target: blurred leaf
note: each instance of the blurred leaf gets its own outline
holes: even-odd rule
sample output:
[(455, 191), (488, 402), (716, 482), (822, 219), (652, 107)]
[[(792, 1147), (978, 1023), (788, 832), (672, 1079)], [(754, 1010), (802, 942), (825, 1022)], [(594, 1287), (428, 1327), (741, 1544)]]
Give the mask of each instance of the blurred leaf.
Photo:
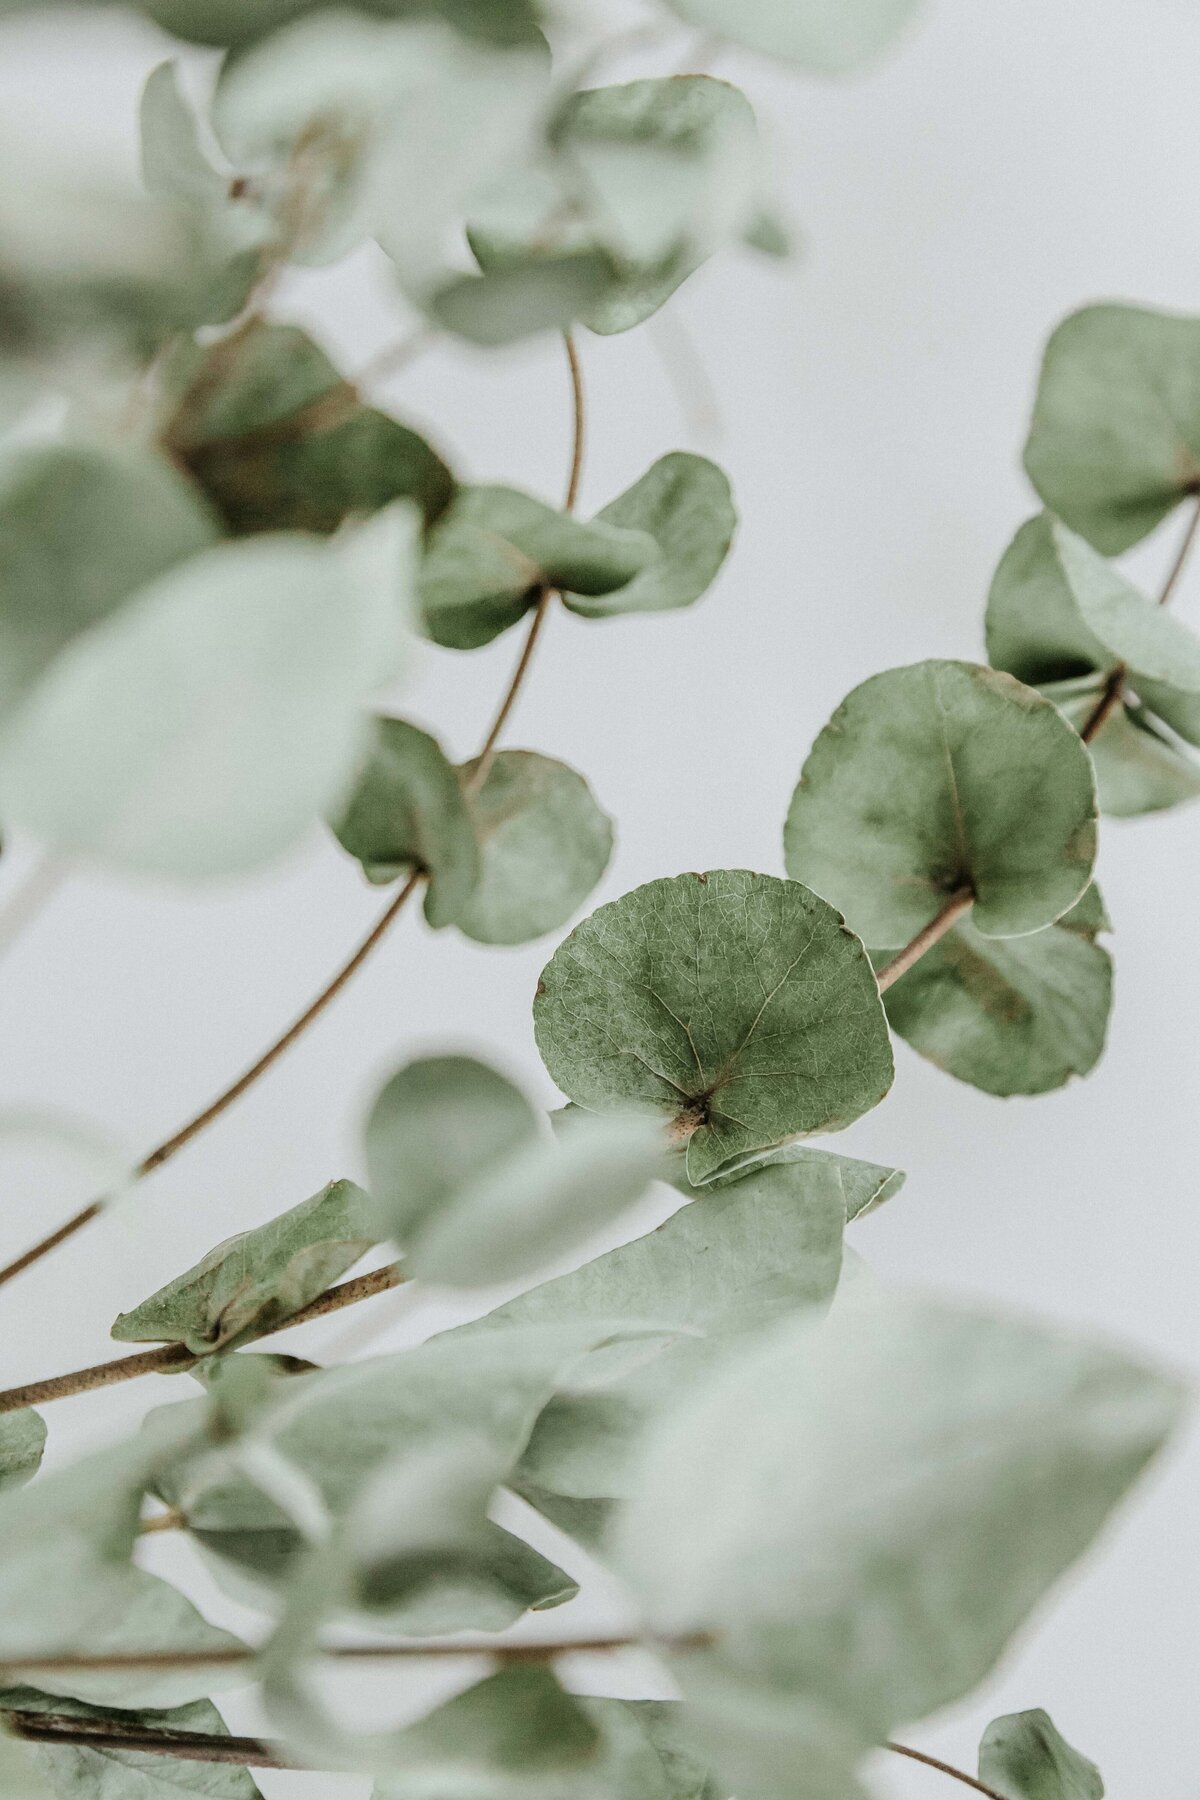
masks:
[(21, 1410), (0, 1415), (0, 1490), (21, 1487), (36, 1474), (41, 1464), (47, 1433), (46, 1426), (40, 1415), (28, 1407)]
[(966, 884), (974, 888), (973, 922), (986, 937), (1018, 936), (1051, 923), (1079, 899), (1089, 882), (1096, 849), (1094, 784), (1088, 754), (1055, 707), (1010, 677), (965, 662), (929, 661), (876, 675), (852, 691), (815, 742), (794, 794), (785, 829), (785, 859), (790, 874), (808, 881), (844, 912), (851, 927), (880, 948), (903, 946), (935, 916), (949, 896)]
[[(223, 47), (242, 47), (323, 6), (323, 0), (140, 0), (140, 9), (166, 30), (187, 41)], [(532, 0), (355, 0), (355, 11), (383, 18), (441, 18), (464, 34), (499, 45), (539, 42), (538, 13)]]
[(473, 1800), (568, 1800), (591, 1791), (599, 1735), (584, 1702), (565, 1692), (550, 1669), (533, 1667), (502, 1669), (459, 1694), (395, 1737), (391, 1746), (390, 1771), (374, 1788), (375, 1800), (429, 1800), (434, 1793), (469, 1793)]
[[(1114, 711), (1088, 745), (1093, 760), (1101, 809), (1112, 816), (1131, 816), (1165, 809), (1200, 796), (1200, 766), (1180, 743), (1159, 728), (1145, 708), (1133, 700), (1126, 700)], [(1041, 684), (1040, 691), (1053, 701), (1079, 731), (1085, 727), (1103, 696), (1107, 678), (1097, 674)]]
[(4, 1720), (0, 1716), (0, 1790), (7, 1800), (51, 1800), (52, 1792), (36, 1762), (31, 1746), (22, 1742), (6, 1728)]
[(349, 1180), (331, 1182), (311, 1198), (264, 1225), (237, 1235), (217, 1246), (201, 1262), (115, 1321), (111, 1335), (121, 1342), (180, 1342), (198, 1355), (274, 1329), (344, 1275), (379, 1238), (370, 1198)]
[(464, 1058), (443, 1057), (411, 1062), (392, 1077), (375, 1102), (365, 1128), (369, 1179), (382, 1216), (416, 1276), (450, 1285), (487, 1286), (526, 1273), (569, 1249), (627, 1209), (643, 1193), (661, 1158), (661, 1139), (645, 1119), (581, 1119), (559, 1136), (539, 1135), (532, 1110), (519, 1092), (486, 1065)]
[(428, 875), (424, 904), (426, 920), (435, 928), (459, 922), (480, 878), (480, 854), (473, 821), (456, 772), (434, 738), (404, 720), (376, 716), (372, 722), (372, 739), (355, 786), (332, 826), (343, 848), (360, 862), (369, 881), (387, 884), (418, 868)]
[[(613, 823), (598, 805), (583, 777), (564, 764), (530, 751), (501, 751), (494, 756), (483, 784), (471, 794), (470, 805), (480, 843), (481, 875), (456, 923), (471, 938), (486, 944), (520, 944), (558, 929), (574, 914), (602, 877), (612, 853)], [(469, 782), (478, 764), (464, 764), (463, 775)]]
[(0, 458), (0, 712), (8, 716), (71, 641), (113, 615), (137, 589), (208, 546), (217, 538), (216, 523), (193, 488), (165, 460), (148, 451), (57, 444), (10, 448)]
[[(1062, 1086), (1073, 1075), (1087, 1075), (1102, 1054), (1111, 1005), (1112, 967), (1110, 955), (1095, 943), (1096, 932), (1107, 928), (1094, 885), (1077, 905), (1052, 926), (1024, 936), (1001, 940), (984, 938), (967, 919), (961, 921), (888, 990), (884, 1002), (890, 1024), (915, 1049), (956, 1077), (996, 1095), (1037, 1094)], [(877, 962), (886, 963), (893, 952), (880, 952)]]
[(918, 0), (668, 0), (668, 4), (684, 19), (706, 31), (776, 59), (827, 74), (844, 74), (875, 58), (898, 35), (917, 8)]
[(1187, 495), (1200, 489), (1200, 321), (1125, 304), (1090, 305), (1070, 316), (1056, 328), (1046, 348), (1025, 456), (1025, 469), (1042, 500), (1072, 528), (1105, 554), (1117, 554), (1141, 540)]
[(564, 1094), (592, 1111), (651, 1111), (667, 1116), (688, 1139), (687, 1172), (693, 1182), (708, 1181), (723, 1164), (791, 1136), (841, 1128), (882, 1099), (892, 1080), (891, 1051), (879, 998), (865, 953), (830, 907), (802, 885), (735, 869), (655, 881), (599, 909), (575, 929), (544, 970), (534, 1004), (535, 1034), (546, 1067)]
[(543, 331), (564, 331), (614, 286), (614, 267), (608, 255), (584, 247), (555, 253), (512, 255), (486, 263), (481, 274), (462, 274), (436, 289), (428, 302), (431, 315), (441, 326), (473, 342), (498, 348)]
[(649, 534), (658, 544), (663, 555), (625, 585), (607, 595), (589, 600), (570, 594), (564, 596), (567, 606), (585, 616), (598, 617), (630, 612), (671, 610), (690, 605), (708, 589), (728, 554), (737, 522), (727, 478), (711, 461), (688, 453), (676, 452), (659, 459), (641, 479), (601, 511), (597, 521)]
[(593, 595), (620, 588), (661, 556), (659, 547), (648, 534), (597, 522), (583, 523), (513, 489), (502, 487), (463, 488), (431, 534), (420, 576), (420, 591), (427, 631), (438, 644), (467, 650), (485, 644), (517, 621), (537, 602), (543, 587), (566, 588)]
[(999, 565), (989, 596), (987, 622), (989, 659), (1029, 683), (1052, 682), (1096, 669), (1110, 674), (1117, 664), (1124, 667), (1136, 696), (1190, 742), (1200, 742), (1200, 640), (1167, 610), (1146, 598), (1087, 543), (1060, 522), (1043, 513), (1023, 526)]
[[(207, 1800), (261, 1800), (260, 1791), (248, 1769), (234, 1765), (187, 1760), (110, 1746), (31, 1744), (30, 1754), (58, 1800), (175, 1800), (180, 1793), (202, 1795)], [(155, 1731), (182, 1731), (227, 1736), (228, 1730), (216, 1708), (206, 1699), (170, 1709), (128, 1711), (98, 1707), (25, 1687), (0, 1691), (0, 1715), (6, 1710)]]
[[(650, 1629), (663, 1635), (715, 1632), (714, 1648), (674, 1657), (675, 1672), (724, 1777), (743, 1795), (776, 1794), (789, 1770), (805, 1796), (835, 1789), (813, 1778), (821, 1753), (845, 1766), (841, 1791), (852, 1791), (854, 1754), (965, 1694), (982, 1678), (1047, 1588), (1078, 1558), (1175, 1424), (1182, 1406), (1179, 1384), (1126, 1356), (1078, 1337), (933, 1302), (888, 1295), (869, 1307), (837, 1309), (820, 1325), (788, 1323), (729, 1359), (710, 1381), (651, 1431), (634, 1498), (621, 1515), (615, 1546), (620, 1566), (641, 1599)], [(763, 1707), (790, 1715), (790, 1741), (751, 1726), (753, 1711), (730, 1733), (724, 1728), (756, 1695)]]
[(454, 491), (453, 476), (420, 436), (380, 411), (361, 403), (324, 352), (299, 327), (258, 322), (231, 340), (220, 364), (220, 381), (210, 379), (214, 360), (222, 351), (188, 345), (175, 359), (168, 381), (176, 414), (168, 427), (172, 451), (192, 473), (234, 534), (279, 530), (334, 531), (347, 517), (370, 515), (397, 498), (414, 501), (428, 524), (444, 511)]
[(120, 867), (190, 878), (236, 873), (282, 854), (339, 800), (352, 774), (361, 742), (363, 700), (378, 684), (399, 674), (409, 654), (405, 615), (411, 524), (406, 512), (389, 512), (332, 544), (284, 535), (213, 547), (145, 587), (118, 614), (81, 635), (61, 654), (0, 743), (0, 806), (6, 821), (63, 851), (89, 855)]
[(981, 1741), (979, 1755), (979, 1778), (1012, 1800), (1103, 1800), (1104, 1785), (1098, 1768), (1067, 1743), (1044, 1710), (1035, 1709), (997, 1718), (988, 1725)]

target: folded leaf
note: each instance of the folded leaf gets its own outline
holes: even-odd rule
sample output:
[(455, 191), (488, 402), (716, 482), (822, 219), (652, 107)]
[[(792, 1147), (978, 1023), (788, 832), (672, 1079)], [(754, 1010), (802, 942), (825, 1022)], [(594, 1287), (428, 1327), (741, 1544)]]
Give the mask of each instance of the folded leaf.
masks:
[(218, 526), (199, 495), (165, 460), (147, 451), (58, 444), (9, 448), (0, 459), (0, 714), (8, 716), (71, 641), (111, 616), (142, 586), (215, 541)]
[(577, 927), (544, 969), (534, 1004), (536, 1042), (552, 1077), (567, 1096), (591, 1111), (656, 1111), (688, 1138), (687, 1171), (692, 1182), (708, 1181), (723, 1164), (791, 1136), (840, 1128), (879, 1102), (892, 1082), (891, 1055), (881, 1005), (865, 954), (833, 910), (802, 885), (735, 869), (655, 881), (601, 908)]
[[(560, 928), (575, 913), (602, 877), (612, 854), (613, 821), (601, 810), (584, 778), (565, 764), (529, 751), (509, 750), (496, 753), (483, 784), (470, 795), (470, 810), (479, 839), (480, 876), (456, 923), (467, 936), (488, 944), (520, 944)], [(474, 762), (463, 765), (462, 776), (469, 782), (477, 766)]]
[(416, 1276), (452, 1285), (488, 1286), (542, 1265), (608, 1223), (644, 1192), (662, 1157), (659, 1134), (645, 1119), (580, 1119), (558, 1136), (539, 1135), (534, 1114), (519, 1092), (487, 1066), (465, 1058), (430, 1058), (411, 1063), (394, 1075), (378, 1097), (367, 1122), (366, 1140), (369, 1180), (381, 1214)]
[(658, 460), (644, 476), (597, 515), (600, 522), (647, 533), (658, 543), (662, 557), (624, 586), (592, 601), (570, 594), (564, 595), (566, 605), (585, 616), (600, 617), (631, 612), (671, 610), (691, 605), (709, 588), (730, 549), (737, 521), (726, 476), (712, 462), (689, 453), (675, 452)]
[(978, 931), (989, 937), (1017, 936), (1050, 924), (1078, 900), (1089, 883), (1096, 850), (1096, 804), (1093, 775), (1085, 749), (1054, 706), (1012, 678), (969, 663), (930, 661), (878, 674), (852, 691), (814, 743), (795, 791), (785, 827), (785, 859), (790, 874), (811, 884), (842, 911), (866, 942), (889, 948), (903, 946), (935, 916), (951, 894), (968, 885), (975, 895), (971, 916)]
[(1011, 1800), (1103, 1800), (1104, 1785), (1098, 1768), (1067, 1743), (1044, 1710), (1035, 1709), (997, 1718), (988, 1725), (981, 1740), (979, 1754), (979, 1778)]
[(379, 1240), (378, 1223), (368, 1196), (351, 1181), (332, 1181), (317, 1194), (264, 1225), (225, 1240), (192, 1268), (115, 1321), (111, 1336), (120, 1341), (180, 1342), (199, 1355), (274, 1329), (333, 1284)]
[(372, 737), (352, 793), (332, 823), (341, 846), (360, 862), (369, 881), (387, 884), (417, 868), (428, 875), (424, 905), (426, 920), (435, 928), (458, 922), (480, 878), (480, 854), (474, 823), (456, 772), (433, 737), (404, 720), (376, 716), (372, 722)]
[[(715, 1633), (713, 1648), (675, 1657), (675, 1672), (721, 1769), (729, 1752), (723, 1725), (743, 1694), (807, 1717), (819, 1737), (863, 1750), (967, 1692), (984, 1676), (1045, 1591), (1081, 1554), (1178, 1420), (1182, 1395), (1176, 1382), (1115, 1351), (1076, 1336), (929, 1301), (882, 1294), (873, 1305), (835, 1309), (822, 1324), (786, 1323), (734, 1356), (692, 1398), (652, 1428), (632, 1499), (620, 1516), (614, 1542), (619, 1565), (640, 1597), (651, 1629), (667, 1635)], [(742, 1794), (779, 1792), (778, 1739), (766, 1732), (760, 1741), (743, 1733), (728, 1775)], [(797, 1745), (797, 1780), (806, 1764)]]
[(40, 1415), (30, 1408), (0, 1415), (0, 1490), (22, 1486), (36, 1474), (41, 1462), (47, 1434), (46, 1427)]
[[(1095, 943), (1097, 932), (1108, 928), (1095, 887), (1055, 925), (1016, 939), (985, 939), (968, 920), (961, 921), (888, 990), (884, 1003), (891, 1026), (922, 1054), (952, 1074), (990, 1093), (1001, 1095), (1044, 1093), (1092, 1070), (1102, 1053), (1111, 1005), (1112, 965), (1109, 953)], [(879, 953), (878, 962), (887, 963), (891, 951)]]
[[(189, 348), (174, 360), (167, 383), (172, 405), (169, 439), (173, 452), (192, 473), (233, 534), (283, 530), (333, 532), (346, 518), (368, 516), (398, 498), (413, 501), (428, 524), (443, 512), (454, 494), (454, 480), (443, 462), (417, 434), (384, 413), (362, 403), (322, 350), (299, 327), (259, 322), (232, 341), (216, 384), (209, 378), (212, 351)], [(323, 419), (316, 403), (329, 407)]]
[(1104, 304), (1085, 307), (1060, 323), (1046, 347), (1025, 455), (1025, 469), (1044, 503), (1104, 554), (1116, 555), (1141, 540), (1188, 495), (1200, 487), (1200, 320), (1127, 305)]
[(430, 537), (420, 575), (420, 594), (428, 633), (438, 644), (467, 650), (488, 642), (516, 622), (534, 605), (545, 587), (566, 588), (588, 594), (602, 594), (624, 585), (662, 554), (650, 535), (598, 522), (583, 523), (513, 489), (501, 487), (462, 488)]
[[(179, 1794), (198, 1794), (209, 1800), (261, 1800), (260, 1791), (248, 1769), (234, 1765), (191, 1760), (111, 1746), (31, 1744), (29, 1753), (57, 1800), (175, 1800)], [(159, 1731), (178, 1731), (228, 1736), (227, 1728), (215, 1706), (205, 1699), (170, 1709), (127, 1711), (101, 1707), (28, 1688), (0, 1690), (0, 1721), (6, 1711), (37, 1717), (49, 1714), (65, 1720)]]

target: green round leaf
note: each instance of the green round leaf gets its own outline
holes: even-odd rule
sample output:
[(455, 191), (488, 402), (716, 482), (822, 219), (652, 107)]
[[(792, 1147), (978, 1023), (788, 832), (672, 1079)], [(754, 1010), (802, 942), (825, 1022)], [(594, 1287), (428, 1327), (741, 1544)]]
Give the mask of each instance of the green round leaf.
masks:
[(646, 533), (658, 543), (662, 556), (620, 588), (593, 600), (566, 593), (565, 604), (583, 616), (599, 617), (631, 612), (671, 610), (693, 604), (710, 586), (729, 552), (737, 522), (727, 478), (714, 463), (690, 453), (676, 452), (660, 458), (642, 478), (596, 515), (599, 522)]
[[(190, 348), (177, 359), (170, 384), (175, 415), (170, 428), (171, 449), (196, 478), (234, 534), (279, 530), (334, 531), (347, 517), (368, 515), (400, 497), (416, 502), (428, 524), (446, 509), (455, 488), (450, 471), (421, 437), (384, 413), (355, 401), (333, 363), (302, 329), (262, 322), (239, 336), (215, 388), (205, 375), (209, 353)], [(331, 403), (328, 423), (309, 410), (328, 397)]]
[(427, 920), (434, 928), (458, 922), (480, 876), (480, 855), (474, 827), (457, 774), (433, 737), (403, 720), (379, 717), (374, 720), (372, 740), (356, 785), (343, 811), (334, 818), (333, 829), (343, 848), (360, 862), (369, 881), (386, 885), (417, 867), (428, 875), (424, 907)]
[(1094, 887), (1080, 903), (1055, 924), (1038, 932), (1004, 940), (984, 937), (964, 918), (887, 991), (884, 1002), (890, 1024), (912, 1047), (954, 1076), (995, 1095), (1038, 1094), (1061, 1086), (1073, 1075), (1086, 1075), (1095, 1065), (1103, 1049), (1112, 997), (1112, 966), (1109, 954), (1094, 941), (1099, 930), (1108, 928)]
[(543, 972), (533, 1010), (538, 1047), (551, 1075), (568, 1097), (591, 1110), (652, 1110), (670, 1117), (681, 1134), (688, 1131), (688, 1178), (703, 1183), (727, 1161), (794, 1135), (839, 1129), (880, 1101), (892, 1082), (891, 1052), (877, 989), (865, 954), (833, 909), (800, 884), (735, 869), (654, 881), (597, 910), (570, 935)]
[(1187, 495), (1200, 487), (1200, 320), (1127, 305), (1103, 304), (1084, 308), (1060, 323), (1047, 344), (1025, 455), (1026, 471), (1045, 504), (1100, 551), (1115, 555), (1141, 540)]
[(988, 655), (992, 663), (1031, 683), (1050, 682), (1099, 668), (1107, 675), (1119, 664), (1128, 671), (1127, 681), (1136, 696), (1190, 742), (1200, 742), (1200, 640), (1171, 613), (1145, 597), (1085, 541), (1052, 516), (1044, 514), (1023, 526), (999, 565), (989, 597), (987, 620)]
[(544, 331), (564, 331), (614, 286), (614, 268), (609, 256), (587, 247), (553, 253), (516, 255), (490, 261), (481, 275), (461, 275), (435, 292), (428, 304), (433, 318), (445, 328), (473, 342), (496, 348)]
[(906, 24), (920, 0), (668, 0), (673, 10), (694, 25), (781, 61), (829, 74), (845, 74), (878, 55)]
[(0, 460), (0, 712), (8, 713), (63, 649), (82, 632), (108, 618), (140, 587), (213, 542), (218, 535), (217, 523), (194, 488), (163, 459), (145, 451), (68, 445), (10, 448)]
[(0, 1490), (22, 1486), (34, 1476), (41, 1464), (47, 1433), (44, 1422), (39, 1414), (28, 1408), (0, 1416)]
[[(613, 823), (597, 804), (584, 778), (566, 765), (530, 751), (501, 751), (495, 756), (485, 780), (469, 802), (480, 844), (480, 876), (471, 895), (455, 921), (466, 935), (485, 944), (522, 944), (561, 927), (594, 889), (611, 859)], [(477, 764), (469, 762), (462, 772), (469, 779)]]
[(1011, 1800), (1103, 1800), (1104, 1784), (1097, 1767), (1077, 1751), (1061, 1736), (1048, 1714), (1040, 1708), (996, 1718), (986, 1728), (979, 1747), (979, 1778)]
[(974, 891), (973, 923), (986, 936), (1016, 936), (1050, 924), (1080, 898), (1090, 879), (1096, 846), (1094, 781), (1086, 749), (1054, 706), (1009, 676), (967, 663), (932, 661), (882, 673), (852, 691), (819, 736), (800, 774), (785, 828), (785, 866), (840, 908), (865, 941), (885, 948), (904, 945), (932, 919), (952, 893), (968, 884)]

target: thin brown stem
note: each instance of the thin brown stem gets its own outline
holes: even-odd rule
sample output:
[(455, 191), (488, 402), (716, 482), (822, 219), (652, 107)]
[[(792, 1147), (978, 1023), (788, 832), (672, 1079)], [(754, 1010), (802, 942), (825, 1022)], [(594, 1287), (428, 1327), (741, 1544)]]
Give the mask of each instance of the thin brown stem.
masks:
[(947, 934), (973, 903), (975, 893), (969, 885), (958, 889), (929, 923), (898, 953), (894, 959), (876, 972), (878, 987), (881, 994), (885, 992), (920, 960), (923, 955)]
[(15, 1735), (32, 1744), (69, 1745), (100, 1750), (122, 1750), (182, 1760), (284, 1770), (301, 1766), (287, 1759), (282, 1746), (254, 1738), (147, 1728), (106, 1720), (89, 1720), (71, 1716), (1, 1709), (0, 1716)]
[(986, 1796), (988, 1800), (1007, 1800), (1006, 1796), (965, 1771), (938, 1758), (916, 1749), (889, 1740), (883, 1747), (892, 1752), (932, 1768), (953, 1778)]
[[(168, 1374), (186, 1371), (206, 1359), (177, 1342), (27, 1385), (0, 1392), (0, 1415), (106, 1387), (151, 1374)], [(399, 1286), (406, 1278), (402, 1265), (393, 1263), (330, 1288), (292, 1316), (256, 1334), (252, 1341), (303, 1324)]]
[(1200, 487), (1194, 490), (1193, 508), (1175, 558), (1159, 593), (1158, 605), (1166, 606), (1172, 597), (1195, 545), (1200, 527)]
[(138, 1529), (140, 1535), (145, 1536), (173, 1530), (185, 1529), (188, 1521), (185, 1513), (180, 1507), (171, 1507), (160, 1513), (155, 1514), (141, 1520)]
[[(523, 1643), (482, 1639), (448, 1641), (439, 1639), (402, 1642), (317, 1646), (312, 1654), (324, 1659), (353, 1662), (487, 1657), (504, 1664), (537, 1664), (574, 1654), (607, 1654), (637, 1647), (679, 1654), (712, 1646), (712, 1633), (697, 1632), (666, 1637), (629, 1633)], [(19, 1674), (157, 1670), (239, 1666), (255, 1662), (262, 1651), (251, 1645), (230, 1645), (206, 1650), (190, 1649), (93, 1653), (33, 1654), (24, 1658), (9, 1656), (0, 1659), (0, 1673), (6, 1677)]]
[[(301, 1015), (275, 1040), (270, 1047), (211, 1103), (146, 1155), (133, 1173), (140, 1180), (165, 1163), (216, 1120), (267, 1072), (336, 998), (373, 951), (425, 877), (419, 869), (411, 875), (354, 952)], [(546, 589), (539, 598), (522, 655), (476, 761), (468, 787), (478, 789), (486, 778), (499, 740), (526, 677), (552, 595)], [(585, 398), (580, 358), (570, 333), (564, 335), (572, 398), (572, 447), (565, 502), (568, 511), (576, 504), (582, 472), (586, 433)], [(102, 1199), (89, 1204), (25, 1252), (0, 1269), (1, 1287), (54, 1251), (101, 1215), (105, 1205)]]

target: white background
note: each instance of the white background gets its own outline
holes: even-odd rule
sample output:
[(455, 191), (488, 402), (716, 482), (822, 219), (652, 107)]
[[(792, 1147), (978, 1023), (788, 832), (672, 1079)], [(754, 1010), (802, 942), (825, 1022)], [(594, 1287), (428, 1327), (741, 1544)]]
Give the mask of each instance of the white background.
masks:
[[(805, 749), (843, 693), (875, 670), (932, 655), (979, 657), (986, 583), (1008, 538), (1034, 505), (1018, 462), (1043, 338), (1064, 311), (1101, 296), (1200, 310), (1200, 8), (1185, 0), (941, 0), (883, 66), (850, 84), (819, 84), (731, 55), (717, 65), (754, 95), (778, 149), (781, 189), (805, 248), (790, 266), (730, 258), (693, 280), (674, 305), (714, 392), (686, 374), (687, 414), (663, 364), (687, 352), (661, 329), (582, 343), (591, 408), (584, 506), (601, 505), (665, 449), (689, 445), (714, 454), (732, 473), (743, 521), (735, 556), (706, 602), (686, 614), (599, 625), (555, 615), (508, 741), (557, 754), (585, 771), (618, 823), (618, 851), (598, 900), (681, 869), (739, 865), (781, 873), (780, 824)], [(837, 1143), (908, 1170), (904, 1193), (851, 1238), (881, 1274), (1093, 1324), (1182, 1366), (1197, 1361), (1200, 963), (1195, 952), (1200, 810), (1104, 831), (1100, 878), (1116, 926), (1117, 1000), (1107, 1055), (1094, 1077), (1047, 1098), (1001, 1102), (953, 1082), (900, 1045), (893, 1095)], [(0, 970), (0, 1074), (6, 1103), (50, 1105), (109, 1127), (141, 1152), (208, 1100), (320, 986), (381, 904), (326, 842), (251, 883), (188, 894), (75, 875)], [(294, 1204), (334, 1175), (359, 1172), (357, 1121), (380, 1075), (418, 1049), (468, 1048), (498, 1060), (551, 1102), (533, 1045), (528, 1002), (551, 943), (498, 952), (429, 933), (413, 915), (278, 1071), (130, 1203), (3, 1296), (0, 1380), (15, 1383), (105, 1356), (110, 1319), (228, 1234)], [(1197, 1455), (1171, 1457), (972, 1700), (910, 1736), (970, 1767), (980, 1726), (997, 1711), (1041, 1704), (1106, 1773), (1111, 1793), (1179, 1800), (1195, 1795)], [(551, 341), (495, 358), (437, 347), (387, 388), (387, 399), (445, 449), (461, 472), (558, 496), (565, 471), (568, 415), (561, 351)], [(0, 106), (41, 133), (101, 139), (126, 154), (137, 85), (160, 47), (129, 22), (60, 15), (0, 39)], [(469, 755), (517, 650), (512, 637), (469, 657), (434, 651), (409, 711)], [(359, 267), (312, 282), (288, 298), (354, 366), (397, 331), (383, 284)], [(158, 1380), (56, 1405), (50, 1415), (55, 1457), (97, 1441), (183, 1387)], [(15, 1250), (55, 1221), (78, 1195), (0, 1156), (0, 1250)], [(398, 1341), (443, 1315), (394, 1296), (291, 1340), (316, 1355)], [(279, 1775), (262, 1782), (272, 1794), (359, 1795), (361, 1783)], [(936, 1796), (942, 1777), (891, 1763), (882, 1773), (894, 1791)], [(1169, 559), (1176, 520), (1138, 558), (1148, 582)], [(1181, 587), (1178, 610), (1200, 627), (1200, 566)], [(0, 897), (26, 866), (19, 846), (0, 866)], [(583, 1603), (550, 1619), (554, 1630), (587, 1627)], [(594, 1663), (579, 1678), (597, 1689), (617, 1671)]]

